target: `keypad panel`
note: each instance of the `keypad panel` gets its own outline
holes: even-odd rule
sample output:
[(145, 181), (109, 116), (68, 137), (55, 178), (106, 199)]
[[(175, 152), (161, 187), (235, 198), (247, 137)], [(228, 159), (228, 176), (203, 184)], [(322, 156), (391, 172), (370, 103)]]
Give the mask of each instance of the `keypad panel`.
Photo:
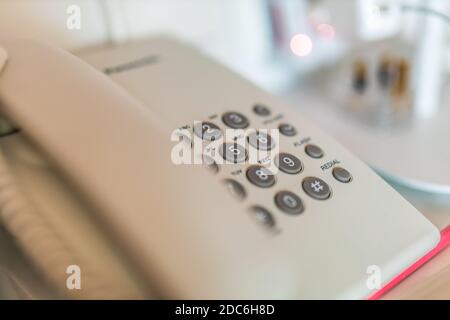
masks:
[[(249, 107), (247, 111), (227, 111), (218, 114), (217, 118), (210, 121), (202, 122), (200, 126), (193, 128), (196, 135), (207, 141), (223, 139), (218, 150), (220, 156), (225, 160), (225, 164), (217, 164), (209, 159), (206, 165), (210, 171), (221, 177), (223, 183), (230, 194), (247, 208), (250, 215), (258, 224), (269, 230), (279, 229), (279, 218), (293, 216), (285, 219), (298, 219), (307, 214), (309, 206), (319, 206), (324, 202), (333, 201), (333, 197), (339, 197), (338, 191), (334, 194), (331, 184), (341, 184), (341, 188), (353, 180), (352, 174), (330, 155), (320, 142), (297, 129), (301, 128), (284, 121), (283, 117), (276, 118), (278, 114), (274, 109), (263, 104), (256, 104)], [(255, 151), (274, 151), (266, 162), (258, 164), (248, 163), (249, 153)], [(236, 138), (225, 140), (225, 133), (228, 128), (235, 129), (249, 129), (243, 131), (245, 136), (244, 144), (237, 143)], [(278, 129), (277, 140), (273, 139), (270, 129)]]

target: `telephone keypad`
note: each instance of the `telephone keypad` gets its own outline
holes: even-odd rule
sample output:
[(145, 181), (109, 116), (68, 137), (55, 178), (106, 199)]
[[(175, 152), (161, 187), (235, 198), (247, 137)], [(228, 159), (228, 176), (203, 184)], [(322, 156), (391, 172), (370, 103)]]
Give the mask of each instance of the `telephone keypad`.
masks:
[(275, 175), (267, 168), (262, 166), (256, 165), (252, 165), (254, 166), (249, 167), (246, 174), (249, 181), (253, 184), (259, 187), (264, 188), (268, 188), (274, 185), (275, 183)]
[[(288, 147), (289, 151), (282, 150), (272, 158), (272, 156), (268, 157), (268, 162), (257, 162), (260, 164), (245, 164), (250, 152), (257, 150), (269, 151), (274, 149), (280, 143), (280, 149), (284, 144), (280, 141), (275, 141), (271, 135), (256, 127), (245, 133), (250, 150), (247, 150), (247, 146), (237, 142), (236, 137), (231, 141), (225, 141), (218, 149), (219, 155), (229, 163), (245, 165), (247, 169), (229, 170), (223, 170), (224, 173), (228, 172), (234, 177), (221, 180), (229, 192), (237, 199), (241, 201), (250, 201), (251, 197), (246, 188), (248, 183), (261, 189), (260, 194), (266, 193), (267, 197), (262, 206), (255, 204), (249, 208), (253, 218), (260, 224), (273, 230), (275, 226), (275, 217), (271, 211), (274, 209), (289, 215), (299, 215), (306, 211), (305, 203), (298, 192), (304, 192), (312, 199), (324, 201), (331, 198), (332, 194), (331, 187), (322, 179), (316, 176), (301, 177), (301, 173), (309, 168), (308, 161), (303, 162), (297, 153), (295, 147), (302, 144), (302, 140), (289, 142)], [(212, 122), (203, 122), (201, 127), (194, 128), (194, 133), (206, 140), (213, 141), (219, 138), (225, 137), (221, 128)], [(250, 126), (248, 118), (243, 114), (236, 112), (224, 112), (221, 118), (226, 126), (236, 129), (244, 129)], [(307, 137), (307, 144), (302, 148), (308, 157), (315, 159), (319, 159), (325, 156), (323, 149), (317, 145), (309, 142), (311, 138)], [(341, 167), (335, 167), (329, 174), (342, 183), (347, 183), (353, 180), (349, 171)], [(292, 137), (298, 134), (297, 129), (288, 123), (277, 123), (281, 136)], [(262, 116), (270, 115), (271, 111), (263, 105), (255, 105), (252, 110), (255, 115)], [(218, 174), (220, 167), (213, 159), (211, 163), (207, 158), (204, 164), (213, 172)], [(281, 175), (281, 180), (279, 184), (284, 190), (274, 192), (262, 190), (271, 188), (278, 183), (276, 175)], [(281, 173), (275, 174), (267, 165), (272, 161)], [(243, 182), (237, 172), (245, 172)], [(266, 201), (272, 198), (272, 203)], [(291, 182), (286, 184), (284, 179)]]

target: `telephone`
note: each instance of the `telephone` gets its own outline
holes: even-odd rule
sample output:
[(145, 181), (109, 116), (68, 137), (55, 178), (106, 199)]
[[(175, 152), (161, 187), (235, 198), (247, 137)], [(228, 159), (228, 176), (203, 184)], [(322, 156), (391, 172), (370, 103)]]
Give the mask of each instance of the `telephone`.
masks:
[[(80, 52), (77, 57), (60, 49), (32, 41), (0, 41), (9, 58), (0, 75), (0, 94), (1, 114), (15, 129), (0, 139), (0, 220), (36, 267), (60, 296), (73, 298), (306, 299), (361, 299), (367, 297), (436, 246), (440, 237), (437, 229), (365, 164), (293, 109), (181, 42), (163, 37), (118, 46)], [(225, 160), (222, 165), (210, 160), (202, 165), (175, 164), (172, 158), (174, 147), (181, 143), (192, 146), (195, 138), (208, 146), (215, 141), (215, 155)], [(67, 289), (68, 266), (79, 266), (82, 286), (74, 290)], [(277, 153), (249, 165), (249, 153), (253, 150), (269, 150), (276, 147)], [(379, 271), (379, 286), (371, 286), (369, 279), (374, 268)], [(226, 135), (227, 129), (236, 129), (244, 138), (244, 145), (237, 144), (238, 135)], [(182, 131), (193, 133), (190, 137), (176, 134)], [(180, 139), (172, 142), (174, 132)]]

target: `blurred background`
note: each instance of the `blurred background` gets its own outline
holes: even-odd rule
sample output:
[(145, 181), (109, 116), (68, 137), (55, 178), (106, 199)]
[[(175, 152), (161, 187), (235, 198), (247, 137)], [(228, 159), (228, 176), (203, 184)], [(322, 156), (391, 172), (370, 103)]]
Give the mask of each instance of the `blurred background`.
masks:
[[(444, 0), (142, 0), (0, 0), (0, 38), (35, 38), (55, 44), (75, 53), (105, 45), (114, 45), (162, 34), (168, 34), (186, 41), (258, 85), (279, 96), (315, 122), (370, 165), (440, 228), (450, 223), (450, 103), (448, 77), (450, 69), (450, 1)], [(78, 13), (81, 20), (79, 27), (68, 25), (68, 19)]]
[[(153, 34), (171, 34), (189, 41), (253, 80), (273, 90), (291, 81), (290, 77), (296, 77), (333, 63), (364, 43), (396, 38), (408, 45), (417, 44), (426, 30), (424, 22), (428, 18), (448, 31), (448, 1), (442, 0), (421, 1), (417, 0), (284, 0), (277, 1), (266, 0), (106, 0), (0, 0), (0, 37), (36, 38), (51, 42), (72, 51), (104, 43), (119, 43), (147, 37)], [(73, 4), (80, 8), (81, 29), (69, 29), (65, 26)], [(430, 26), (436, 28), (429, 34), (434, 34), (440, 27)], [(445, 67), (449, 68), (448, 58)]]

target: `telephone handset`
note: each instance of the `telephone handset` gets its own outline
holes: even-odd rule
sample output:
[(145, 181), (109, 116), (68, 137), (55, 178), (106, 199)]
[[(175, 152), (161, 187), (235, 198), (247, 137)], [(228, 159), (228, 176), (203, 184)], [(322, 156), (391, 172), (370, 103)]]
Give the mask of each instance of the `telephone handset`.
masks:
[[(85, 298), (135, 298), (158, 297), (183, 298), (367, 298), (377, 289), (367, 285), (370, 267), (376, 266), (380, 271), (380, 284), (384, 284), (434, 247), (439, 241), (439, 231), (369, 168), (303, 117), (276, 99), (185, 45), (173, 40), (161, 38), (127, 45), (80, 53), (81, 59), (47, 45), (24, 41), (0, 41), (9, 58), (0, 78), (1, 114), (21, 130), (0, 140), (0, 217), (38, 268), (61, 295)], [(207, 167), (173, 162), (173, 151), (178, 142), (171, 141), (171, 133), (190, 132), (187, 143), (191, 148), (200, 138), (202, 147), (213, 150), (216, 157)], [(83, 286), (78, 290), (66, 289), (67, 266), (80, 266)], [(251, 151), (273, 151), (268, 157), (249, 164)], [(236, 142), (241, 135), (243, 144)]]

